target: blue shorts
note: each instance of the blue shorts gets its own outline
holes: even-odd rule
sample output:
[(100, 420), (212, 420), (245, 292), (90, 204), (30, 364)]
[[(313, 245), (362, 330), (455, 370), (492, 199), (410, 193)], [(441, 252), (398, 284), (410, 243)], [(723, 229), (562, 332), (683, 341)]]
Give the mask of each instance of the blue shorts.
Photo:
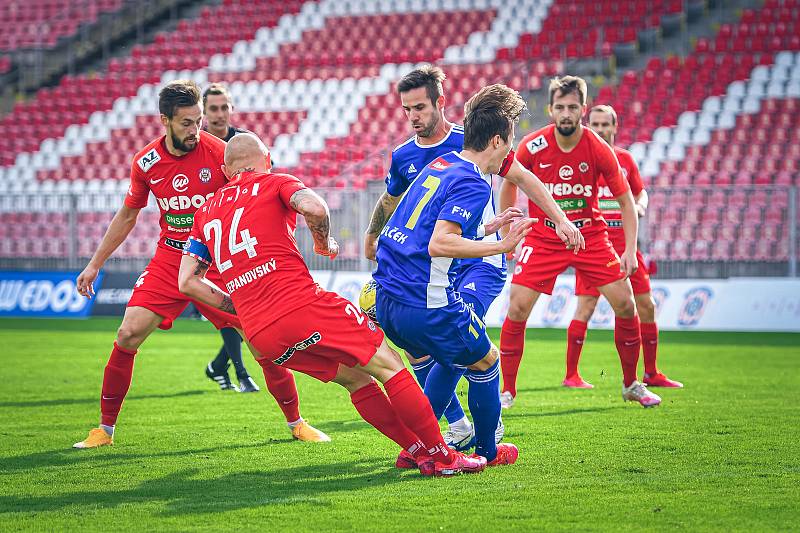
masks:
[(482, 320), (492, 303), (501, 293), (505, 284), (506, 278), (505, 269), (501, 270), (487, 263), (481, 262), (466, 265), (459, 273), (455, 281), (455, 287), (465, 301)]
[(399, 347), (407, 351), (416, 359), (430, 354), (436, 362), (444, 365), (465, 367), (473, 364), (485, 357), (491, 347), (484, 323), (462, 299), (441, 308), (429, 309), (409, 306), (389, 297), (378, 287), (376, 294), (376, 312), (378, 320), (386, 336)]

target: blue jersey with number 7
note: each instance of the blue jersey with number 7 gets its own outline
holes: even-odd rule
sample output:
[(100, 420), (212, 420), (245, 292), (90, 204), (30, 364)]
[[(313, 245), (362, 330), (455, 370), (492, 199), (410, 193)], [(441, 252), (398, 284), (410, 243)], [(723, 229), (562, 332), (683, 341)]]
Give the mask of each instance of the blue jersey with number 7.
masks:
[(474, 163), (463, 158), (456, 152), (450, 152), (431, 162), (412, 183), (382, 231), (378, 241), (377, 256), (378, 267), (373, 276), (385, 295), (411, 306), (423, 308), (441, 308), (457, 300), (453, 285), (460, 263), (459, 259), (429, 256), (428, 246), (437, 220), (446, 220), (461, 225), (462, 237), (475, 239), (484, 209), (491, 195), (490, 175), (483, 175)]

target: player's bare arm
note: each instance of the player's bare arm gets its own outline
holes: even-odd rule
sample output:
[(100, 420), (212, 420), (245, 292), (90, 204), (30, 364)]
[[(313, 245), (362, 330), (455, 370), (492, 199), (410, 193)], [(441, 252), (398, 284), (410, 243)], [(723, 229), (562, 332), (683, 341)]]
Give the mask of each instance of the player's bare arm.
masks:
[(339, 250), (338, 243), (330, 235), (330, 219), (328, 205), (320, 196), (310, 189), (301, 189), (293, 194), (290, 199), (290, 206), (305, 218), (307, 226), (311, 232), (314, 243), (314, 252), (320, 255), (327, 256), (334, 260)]
[(649, 198), (648, 194), (646, 190), (642, 189), (639, 194), (636, 195), (635, 200), (635, 207), (638, 217), (643, 218), (646, 214), (649, 203)]
[(467, 239), (462, 236), (462, 230), (460, 225), (452, 221), (442, 220), (437, 220), (429, 245), (428, 250), (431, 257), (472, 258), (486, 257), (509, 252), (515, 249), (518, 244), (530, 231), (532, 225), (537, 219), (525, 218), (520, 218), (511, 224), (507, 234), (499, 241), (487, 241)]
[(236, 314), (234, 306), (230, 296), (202, 281), (205, 274), (209, 267), (204, 263), (189, 255), (184, 255), (181, 260), (178, 278), (178, 287), (180, 292), (196, 300), (219, 309), (227, 313)]
[(620, 267), (623, 272), (629, 276), (638, 268), (638, 264), (636, 254), (637, 248), (638, 226), (638, 218), (632, 194), (629, 189), (623, 194), (616, 197), (621, 209), (623, 232), (624, 232), (626, 245), (624, 253), (620, 257), (621, 262)]
[(90, 299), (94, 294), (93, 283), (97, 277), (99, 270), (113, 253), (125, 240), (134, 227), (140, 210), (122, 205), (113, 218), (96, 251), (87, 265), (77, 278), (76, 283), (78, 293)]
[[(499, 195), (499, 209), (503, 211), (516, 205), (517, 197), (517, 186), (510, 180), (504, 179), (501, 184)], [(507, 227), (500, 227), (501, 236), (505, 236), (510, 228)]]
[(365, 234), (365, 256), (371, 260), (375, 260), (378, 238), (387, 221), (394, 212), (402, 196), (391, 196), (388, 192), (384, 192), (378, 200), (372, 213), (368, 228)]
[[(525, 193), (556, 225), (555, 231), (560, 239), (566, 244), (568, 249), (585, 249), (585, 241), (580, 231), (569, 219), (537, 176), (522, 166), (516, 159), (512, 164), (505, 178)], [(501, 187), (501, 209), (503, 200)], [(512, 200), (516, 201), (516, 190)]]

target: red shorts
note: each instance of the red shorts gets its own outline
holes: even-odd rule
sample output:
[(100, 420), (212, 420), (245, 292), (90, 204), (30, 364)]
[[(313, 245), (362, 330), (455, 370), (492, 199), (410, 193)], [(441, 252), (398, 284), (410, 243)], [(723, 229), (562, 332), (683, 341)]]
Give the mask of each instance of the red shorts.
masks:
[[(651, 292), (650, 280), (649, 273), (645, 264), (641, 251), (637, 250), (637, 258), (638, 268), (629, 278), (634, 294), (645, 294)], [(599, 297), (600, 293), (595, 286), (590, 285), (585, 281), (585, 277), (580, 272), (576, 272), (576, 280), (575, 295), (581, 295)], [(612, 239), (612, 244), (617, 252), (623, 253), (625, 248), (624, 236), (621, 242), (617, 239)]]
[(322, 296), (316, 301), (291, 311), (254, 334), (249, 339), (259, 355), (259, 359), (266, 359), (284, 367), (304, 373), (324, 382), (331, 381), (336, 375), (340, 364), (350, 367), (367, 365), (382, 342), (385, 334), (353, 304), (333, 292), (322, 291)]
[(586, 238), (586, 248), (576, 253), (565, 248), (563, 243), (526, 238), (515, 267), (512, 283), (524, 286), (545, 294), (552, 294), (557, 276), (572, 265), (591, 286), (601, 286), (626, 278), (620, 267), (620, 261), (604, 231)]
[[(215, 308), (188, 298), (178, 290), (178, 274), (182, 254), (159, 247), (151, 260), (136, 282), (130, 299), (127, 306), (132, 307), (136, 306), (145, 308), (164, 318), (158, 328), (166, 330), (171, 328), (174, 320), (181, 314), (190, 302), (194, 303), (202, 315), (208, 319), (218, 330), (227, 327), (241, 328), (241, 323), (238, 317)], [(209, 269), (207, 276), (208, 281), (219, 287), (224, 287), (224, 283), (216, 269)]]

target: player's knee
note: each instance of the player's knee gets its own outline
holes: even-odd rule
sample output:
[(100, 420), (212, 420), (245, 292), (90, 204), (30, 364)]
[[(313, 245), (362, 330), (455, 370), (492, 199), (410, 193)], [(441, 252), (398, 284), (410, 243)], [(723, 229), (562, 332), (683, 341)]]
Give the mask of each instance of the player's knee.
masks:
[(344, 387), (348, 392), (352, 393), (371, 383), (373, 380), (371, 376), (362, 370), (354, 368), (350, 368), (343, 365), (340, 365), (336, 375), (332, 381)]
[(488, 353), (480, 360), (473, 364), (468, 367), (470, 370), (483, 371), (487, 370), (493, 366), (497, 362), (499, 358), (499, 351), (493, 343)]
[(518, 298), (512, 298), (509, 303), (509, 307), (507, 312), (507, 316), (510, 320), (517, 321), (526, 321), (530, 314), (532, 306)]
[(123, 323), (119, 328), (117, 332), (117, 340), (116, 338), (117, 345), (125, 349), (134, 350), (138, 348), (144, 340), (145, 337), (143, 333), (136, 328), (129, 325), (123, 322)]
[(637, 310), (641, 320), (644, 322), (655, 322), (655, 306), (654, 301), (649, 297), (645, 298), (637, 298), (636, 305)]
[(629, 318), (633, 317), (636, 313), (636, 307), (633, 298), (626, 298), (616, 302), (613, 306), (615, 315), (621, 318)]

